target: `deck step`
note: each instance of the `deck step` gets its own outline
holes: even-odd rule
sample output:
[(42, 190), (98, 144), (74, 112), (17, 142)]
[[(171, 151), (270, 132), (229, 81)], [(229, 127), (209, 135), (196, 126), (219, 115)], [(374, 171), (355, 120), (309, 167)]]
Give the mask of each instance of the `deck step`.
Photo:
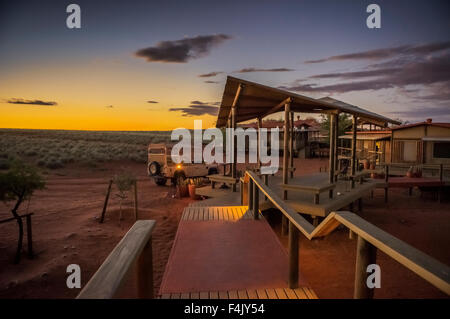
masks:
[[(234, 221), (244, 219), (253, 219), (253, 212), (248, 210), (248, 206), (218, 206), (216, 207), (186, 207), (183, 212), (181, 219), (182, 220), (203, 221), (222, 220)], [(262, 215), (259, 216), (262, 217)]]
[(296, 289), (282, 288), (256, 289), (239, 290), (199, 292), (181, 293), (169, 293), (158, 296), (161, 299), (319, 299), (312, 289), (307, 287), (301, 287)]

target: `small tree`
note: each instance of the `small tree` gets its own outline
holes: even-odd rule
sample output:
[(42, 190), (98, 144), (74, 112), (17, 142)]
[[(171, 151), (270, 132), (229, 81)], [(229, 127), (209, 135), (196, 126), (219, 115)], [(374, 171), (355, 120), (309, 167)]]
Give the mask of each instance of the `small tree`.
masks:
[(122, 220), (122, 206), (123, 202), (128, 196), (129, 192), (130, 192), (132, 187), (135, 183), (136, 182), (136, 178), (132, 175), (126, 172), (121, 172), (123, 173), (116, 174), (114, 177), (114, 182), (116, 186), (118, 192), (114, 195), (119, 198), (120, 202), (120, 220)]
[[(338, 119), (339, 123), (338, 130), (338, 136), (343, 135), (344, 135), (347, 130), (352, 126), (352, 119), (350, 115), (346, 113), (340, 113)], [(323, 130), (329, 132), (330, 126), (330, 117), (327, 115), (322, 114), (320, 117), (321, 117), (320, 123)], [(326, 140), (329, 144), (329, 135)]]
[(45, 187), (45, 182), (41, 176), (34, 167), (28, 165), (18, 160), (11, 161), (10, 169), (4, 173), (0, 173), (0, 200), (6, 202), (15, 200), (16, 202), (11, 211), (19, 226), (19, 235), (18, 246), (15, 259), (15, 263), (19, 262), (22, 248), (23, 236), (23, 224), (22, 219), (19, 215), (18, 210), (20, 206), (25, 200), (30, 198), (35, 190), (42, 189)]

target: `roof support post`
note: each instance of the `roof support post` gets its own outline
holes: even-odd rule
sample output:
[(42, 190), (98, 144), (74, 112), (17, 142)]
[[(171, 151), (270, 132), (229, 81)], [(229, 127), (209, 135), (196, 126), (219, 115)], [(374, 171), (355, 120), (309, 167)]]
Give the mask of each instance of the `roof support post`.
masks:
[(329, 183), (334, 183), (335, 161), (335, 127), (337, 121), (336, 120), (337, 115), (335, 114), (330, 114), (329, 135)]
[[(231, 111), (231, 126), (233, 130), (232, 146), (233, 154), (232, 167), (231, 174), (232, 172), (232, 177), (236, 179), (237, 177), (237, 137), (235, 133), (237, 116), (237, 106), (241, 92), (244, 86), (243, 84), (239, 84), (236, 93), (232, 106)], [(232, 183), (232, 191), (236, 193), (236, 183)]]
[(293, 179), (294, 175), (294, 170), (293, 172), (294, 164), (293, 154), (294, 152), (294, 136), (295, 138), (294, 131), (294, 112), (290, 112), (290, 131), (291, 129), (290, 136), (290, 145), (289, 150), (290, 170), (290, 178)]
[(357, 116), (355, 115), (353, 115), (352, 124), (352, 136), (351, 155), (351, 173), (353, 176), (356, 172), (356, 154), (357, 134)]
[(259, 117), (257, 119), (257, 160), (259, 170), (261, 167), (261, 161), (260, 157), (261, 147), (260, 142), (261, 144), (261, 135), (262, 123), (262, 119), (263, 118)]
[(338, 153), (338, 149), (339, 125), (339, 112), (336, 116), (335, 127), (334, 140), (335, 138), (334, 145), (334, 150), (335, 168), (335, 172), (339, 171), (339, 164)]
[[(288, 156), (289, 150), (289, 130), (290, 132), (289, 126), (290, 104), (289, 102), (285, 104), (284, 125), (284, 133), (283, 164), (283, 184), (288, 184), (288, 174), (289, 160)], [(286, 200), (287, 198), (287, 190), (283, 190), (283, 199)]]

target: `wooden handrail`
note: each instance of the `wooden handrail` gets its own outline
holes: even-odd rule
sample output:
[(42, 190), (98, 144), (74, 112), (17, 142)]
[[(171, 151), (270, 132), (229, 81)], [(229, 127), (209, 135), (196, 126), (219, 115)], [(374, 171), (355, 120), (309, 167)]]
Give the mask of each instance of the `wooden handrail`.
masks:
[[(262, 180), (255, 174), (247, 171), (246, 173), (251, 179), (251, 180), (282, 213), (290, 222), (297, 229), (309, 240), (320, 237), (326, 236), (341, 224), (348, 228), (359, 236), (358, 240), (363, 243), (357, 247), (375, 247), (380, 250), (436, 287), (450, 296), (450, 267), (440, 262), (366, 221), (354, 213), (343, 211), (330, 213), (319, 225), (315, 227), (304, 218), (285, 203), (274, 191), (264, 184)], [(355, 283), (355, 298), (359, 298), (366, 295), (360, 291), (360, 287), (366, 283), (357, 282), (362, 280), (357, 276)], [(365, 264), (358, 248), (357, 261), (357, 273), (360, 266)], [(294, 269), (290, 269), (289, 273), (298, 272), (298, 257)], [(295, 251), (288, 251), (291, 257), (291, 253), (295, 258)], [(290, 267), (295, 260), (290, 257)], [(289, 286), (294, 286), (296, 283), (289, 282)], [(364, 245), (367, 241), (370, 245)]]
[(137, 220), (134, 224), (110, 254), (85, 286), (77, 297), (77, 299), (107, 299), (114, 298), (124, 282), (131, 267), (138, 258), (138, 294), (140, 298), (153, 298), (152, 253), (151, 236), (155, 224), (155, 220)]

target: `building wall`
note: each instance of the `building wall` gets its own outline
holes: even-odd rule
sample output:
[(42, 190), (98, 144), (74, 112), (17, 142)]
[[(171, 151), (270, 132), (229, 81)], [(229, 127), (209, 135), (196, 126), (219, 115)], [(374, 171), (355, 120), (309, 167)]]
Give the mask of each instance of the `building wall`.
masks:
[(422, 137), (450, 137), (450, 128), (422, 125), (422, 126), (407, 128), (393, 131), (393, 154), (392, 158), (394, 163), (409, 163), (413, 164), (415, 163), (438, 164), (450, 164), (450, 158), (435, 158), (433, 155), (434, 141), (423, 141)]

